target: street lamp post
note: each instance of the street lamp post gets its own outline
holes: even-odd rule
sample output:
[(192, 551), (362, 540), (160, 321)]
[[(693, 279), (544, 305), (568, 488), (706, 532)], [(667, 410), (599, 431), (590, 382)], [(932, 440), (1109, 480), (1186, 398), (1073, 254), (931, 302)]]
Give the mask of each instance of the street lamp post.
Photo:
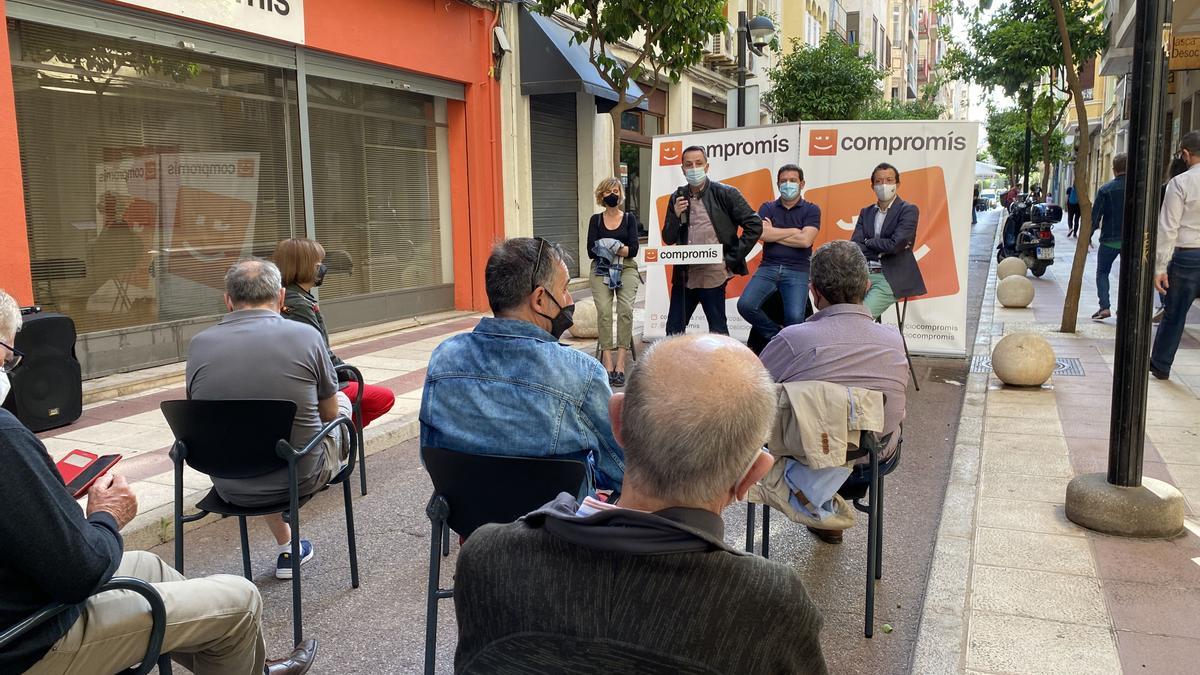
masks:
[(743, 10), (738, 12), (737, 43), (737, 113), (736, 126), (740, 128), (746, 126), (746, 81), (748, 73), (748, 50), (759, 56), (763, 56), (763, 50), (767, 45), (775, 32), (775, 27), (773, 23), (768, 17), (760, 15), (748, 20), (747, 12)]

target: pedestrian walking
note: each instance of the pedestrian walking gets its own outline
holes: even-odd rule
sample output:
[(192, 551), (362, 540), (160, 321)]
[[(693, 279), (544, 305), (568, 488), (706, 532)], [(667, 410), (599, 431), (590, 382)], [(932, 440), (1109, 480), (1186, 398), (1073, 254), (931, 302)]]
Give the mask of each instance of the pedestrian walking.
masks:
[(1169, 181), (1159, 216), (1154, 284), (1157, 291), (1166, 294), (1165, 311), (1154, 339), (1149, 370), (1157, 379), (1167, 379), (1184, 331), (1188, 311), (1196, 298), (1200, 296), (1200, 131), (1190, 131), (1182, 137), (1179, 157), (1187, 163), (1189, 169)]
[(1111, 317), (1110, 302), (1110, 277), (1113, 264), (1120, 254), (1124, 210), (1125, 180), (1127, 157), (1126, 153), (1119, 153), (1112, 158), (1113, 179), (1098, 189), (1091, 214), (1092, 226), (1092, 236), (1099, 229), (1100, 247), (1097, 254), (1096, 284), (1099, 304), (1099, 308), (1090, 318), (1100, 321)]
[(1080, 223), (1081, 213), (1081, 207), (1074, 186), (1068, 186), (1067, 191), (1068, 234), (1068, 237), (1077, 237)]

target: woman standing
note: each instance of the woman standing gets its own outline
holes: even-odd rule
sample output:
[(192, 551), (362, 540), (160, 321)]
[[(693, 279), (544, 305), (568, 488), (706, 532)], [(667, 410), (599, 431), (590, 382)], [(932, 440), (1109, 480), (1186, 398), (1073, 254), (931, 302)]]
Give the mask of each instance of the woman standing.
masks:
[[(598, 206), (604, 207), (604, 211), (593, 215), (588, 223), (587, 252), (592, 261), (591, 288), (597, 311), (598, 332), (602, 363), (609, 374), (610, 386), (624, 386), (627, 354), (632, 342), (633, 306), (640, 281), (635, 257), (639, 246), (639, 223), (637, 217), (623, 210), (624, 194), (620, 180), (611, 177), (602, 180), (596, 188), (595, 199)], [(612, 325), (614, 295), (616, 299), (617, 335), (614, 342)]]
[[(286, 292), (282, 315), (286, 318), (302, 322), (312, 326), (320, 332), (326, 344), (330, 359), (335, 367), (345, 364), (329, 349), (329, 340), (324, 321), (316, 299), (311, 292), (314, 287), (321, 285), (326, 272), (324, 262), (325, 250), (318, 242), (304, 238), (293, 238), (279, 242), (272, 259), (279, 268)], [(364, 385), (361, 406), (364, 427), (391, 409), (395, 401), (395, 395), (389, 388), (375, 385)], [(357, 392), (357, 382), (348, 382), (342, 391), (353, 401)]]

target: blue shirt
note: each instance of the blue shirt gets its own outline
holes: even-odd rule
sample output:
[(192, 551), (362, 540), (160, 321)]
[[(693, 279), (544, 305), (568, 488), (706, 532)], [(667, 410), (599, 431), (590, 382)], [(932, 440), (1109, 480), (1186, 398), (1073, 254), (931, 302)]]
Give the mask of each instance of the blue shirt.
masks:
[(1078, 205), (1079, 203), (1077, 194), (1076, 194), (1073, 186), (1067, 187), (1067, 203), (1070, 205)]
[[(771, 202), (766, 202), (759, 208), (758, 215), (764, 219), (770, 219), (775, 228), (787, 228), (820, 227), (820, 208), (815, 204), (802, 199), (790, 208), (785, 207), (781, 198)], [(808, 272), (811, 255), (811, 248), (796, 248), (780, 243), (764, 243), (764, 252), (761, 265), (779, 265), (795, 271)]]
[(1120, 242), (1122, 237), (1123, 217), (1125, 189), (1125, 176), (1121, 175), (1106, 183), (1098, 189), (1092, 209), (1092, 224), (1094, 235), (1097, 225), (1101, 225), (1099, 242)]
[(604, 367), (597, 360), (573, 348), (559, 344), (553, 336), (532, 323), (520, 320), (483, 317), (473, 332), (450, 337), (433, 351), (428, 365), (419, 417), (422, 445), (470, 453), (533, 457), (588, 458), (590, 476), (594, 468), (597, 487), (620, 490), (624, 472), (624, 455), (612, 432), (607, 408), (612, 394)]

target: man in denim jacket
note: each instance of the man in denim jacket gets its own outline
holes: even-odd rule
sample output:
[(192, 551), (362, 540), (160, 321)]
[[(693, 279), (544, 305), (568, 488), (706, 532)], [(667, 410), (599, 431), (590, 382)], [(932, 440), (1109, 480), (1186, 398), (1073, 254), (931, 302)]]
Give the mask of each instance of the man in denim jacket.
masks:
[(420, 413), (422, 446), (479, 454), (587, 459), (596, 488), (620, 491), (624, 473), (624, 452), (613, 436), (608, 409), (612, 394), (604, 368), (598, 361), (557, 341), (570, 324), (574, 306), (568, 288), (567, 254), (556, 244), (537, 238), (512, 238), (495, 246), (485, 271), (486, 292), (495, 318), (483, 317), (472, 333), (455, 335), (435, 349), (429, 362)]

